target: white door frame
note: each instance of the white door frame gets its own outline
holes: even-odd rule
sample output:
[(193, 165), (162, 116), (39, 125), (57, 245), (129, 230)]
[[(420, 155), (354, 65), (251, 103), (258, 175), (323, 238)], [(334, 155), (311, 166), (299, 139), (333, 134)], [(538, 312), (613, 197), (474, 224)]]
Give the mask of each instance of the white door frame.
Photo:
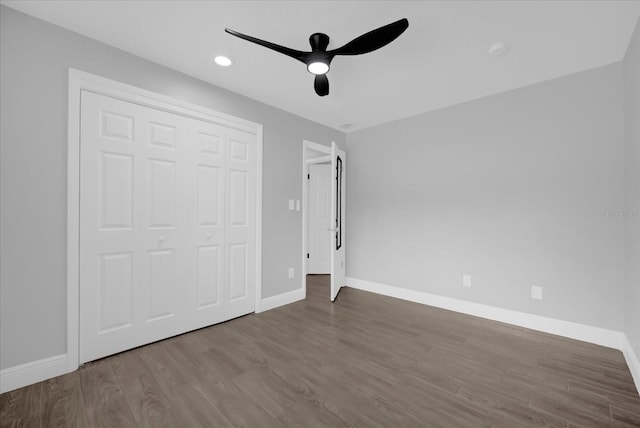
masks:
[[(307, 257), (308, 247), (308, 229), (309, 187), (308, 177), (309, 171), (309, 165), (315, 163), (331, 162), (331, 146), (326, 146), (303, 139), (302, 172), (302, 187), (303, 191), (302, 202), (302, 242), (301, 287), (306, 298)], [(326, 154), (326, 156), (322, 156), (308, 157), (309, 149), (317, 152)]]
[(79, 275), (80, 251), (79, 241), (80, 235), (80, 111), (81, 90), (84, 90), (145, 106), (255, 134), (257, 139), (256, 202), (256, 274), (255, 311), (260, 313), (261, 305), (262, 254), (262, 193), (263, 125), (241, 119), (200, 106), (78, 70), (69, 68), (68, 77), (68, 113), (67, 194), (67, 351), (68, 372), (77, 370), (79, 363), (79, 295), (80, 290)]

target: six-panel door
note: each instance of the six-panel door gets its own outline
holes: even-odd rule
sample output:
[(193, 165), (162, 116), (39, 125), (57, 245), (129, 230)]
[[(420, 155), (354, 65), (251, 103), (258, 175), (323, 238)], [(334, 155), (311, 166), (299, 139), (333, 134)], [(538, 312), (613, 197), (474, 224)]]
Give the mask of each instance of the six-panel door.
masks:
[(83, 90), (81, 117), (80, 310), (80, 362), (85, 362), (171, 336), (253, 312), (255, 287), (256, 135), (96, 94)]

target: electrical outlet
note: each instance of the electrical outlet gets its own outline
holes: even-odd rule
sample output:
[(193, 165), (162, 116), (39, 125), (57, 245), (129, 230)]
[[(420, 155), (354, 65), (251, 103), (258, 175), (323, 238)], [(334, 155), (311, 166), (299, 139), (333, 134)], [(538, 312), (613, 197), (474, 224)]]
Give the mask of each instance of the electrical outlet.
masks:
[(288, 277), (289, 279), (293, 279), (294, 277), (294, 268), (292, 267), (288, 269)]
[(466, 287), (471, 287), (471, 275), (465, 274), (463, 276), (463, 286)]
[(543, 290), (541, 286), (532, 285), (531, 290), (531, 298), (537, 300), (542, 300), (543, 298)]

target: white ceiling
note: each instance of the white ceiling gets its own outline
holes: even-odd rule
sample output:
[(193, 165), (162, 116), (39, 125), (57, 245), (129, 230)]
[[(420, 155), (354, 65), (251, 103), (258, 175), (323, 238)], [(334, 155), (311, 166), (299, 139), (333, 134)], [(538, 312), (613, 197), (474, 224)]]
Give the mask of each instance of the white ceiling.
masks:
[[(5, 5), (222, 87), (337, 129), (348, 122), (354, 125), (346, 131), (363, 128), (622, 60), (640, 12), (640, 1), (311, 1), (1, 1)], [(226, 27), (299, 50), (309, 50), (308, 38), (311, 33), (324, 32), (331, 37), (330, 49), (338, 47), (363, 33), (404, 17), (410, 21), (409, 29), (390, 45), (367, 55), (335, 58), (329, 73), (330, 95), (321, 99), (313, 91), (313, 76), (306, 71), (305, 65), (285, 56), (226, 34)], [(504, 42), (510, 47), (506, 55), (494, 58), (487, 53), (494, 42)], [(213, 64), (212, 57), (218, 54), (226, 54), (235, 60), (234, 66), (226, 69)]]

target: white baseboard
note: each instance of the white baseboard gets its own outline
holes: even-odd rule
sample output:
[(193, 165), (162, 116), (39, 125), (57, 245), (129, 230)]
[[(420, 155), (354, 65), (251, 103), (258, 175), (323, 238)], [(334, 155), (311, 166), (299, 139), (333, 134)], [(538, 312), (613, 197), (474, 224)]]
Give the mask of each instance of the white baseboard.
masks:
[(520, 312), (461, 300), (402, 288), (348, 277), (347, 286), (388, 296), (441, 308), (453, 311), (545, 332), (621, 350), (623, 349), (623, 340), (625, 336), (622, 332), (561, 320)]
[(622, 351), (632, 376), (637, 389), (640, 395), (640, 358), (635, 352), (628, 339), (626, 335), (623, 340), (623, 344)]
[[(64, 374), (77, 369), (77, 367), (70, 368), (67, 354), (63, 354), (39, 360), (0, 370), (0, 394), (7, 392)], [(306, 290), (302, 289), (298, 289), (287, 293), (267, 298), (261, 300), (261, 304), (259, 309), (257, 308), (256, 313), (262, 312), (301, 300), (306, 297)]]
[(289, 292), (263, 299), (262, 298), (260, 310), (255, 312), (258, 313), (263, 312), (272, 309), (292, 303), (301, 300), (305, 299), (306, 295), (306, 289), (298, 289)]
[[(347, 278), (347, 286), (358, 289), (480, 317), (541, 331), (618, 349), (622, 351), (637, 388), (640, 394), (640, 360), (625, 335), (620, 332), (505, 309), (416, 291), (354, 278)], [(67, 355), (63, 354), (9, 368), (0, 370), (0, 394), (70, 372)], [(259, 313), (302, 300), (307, 296), (303, 288), (261, 300)]]
[(626, 335), (622, 332), (561, 320), (505, 309), (417, 291), (355, 278), (346, 277), (347, 286), (362, 290), (440, 308), (532, 329), (620, 350), (623, 354), (629, 368), (638, 392), (640, 393), (640, 361)]
[(0, 371), (0, 393), (4, 393), (10, 391), (38, 382), (58, 376), (62, 375), (68, 372), (67, 354), (62, 354), (4, 369)]

